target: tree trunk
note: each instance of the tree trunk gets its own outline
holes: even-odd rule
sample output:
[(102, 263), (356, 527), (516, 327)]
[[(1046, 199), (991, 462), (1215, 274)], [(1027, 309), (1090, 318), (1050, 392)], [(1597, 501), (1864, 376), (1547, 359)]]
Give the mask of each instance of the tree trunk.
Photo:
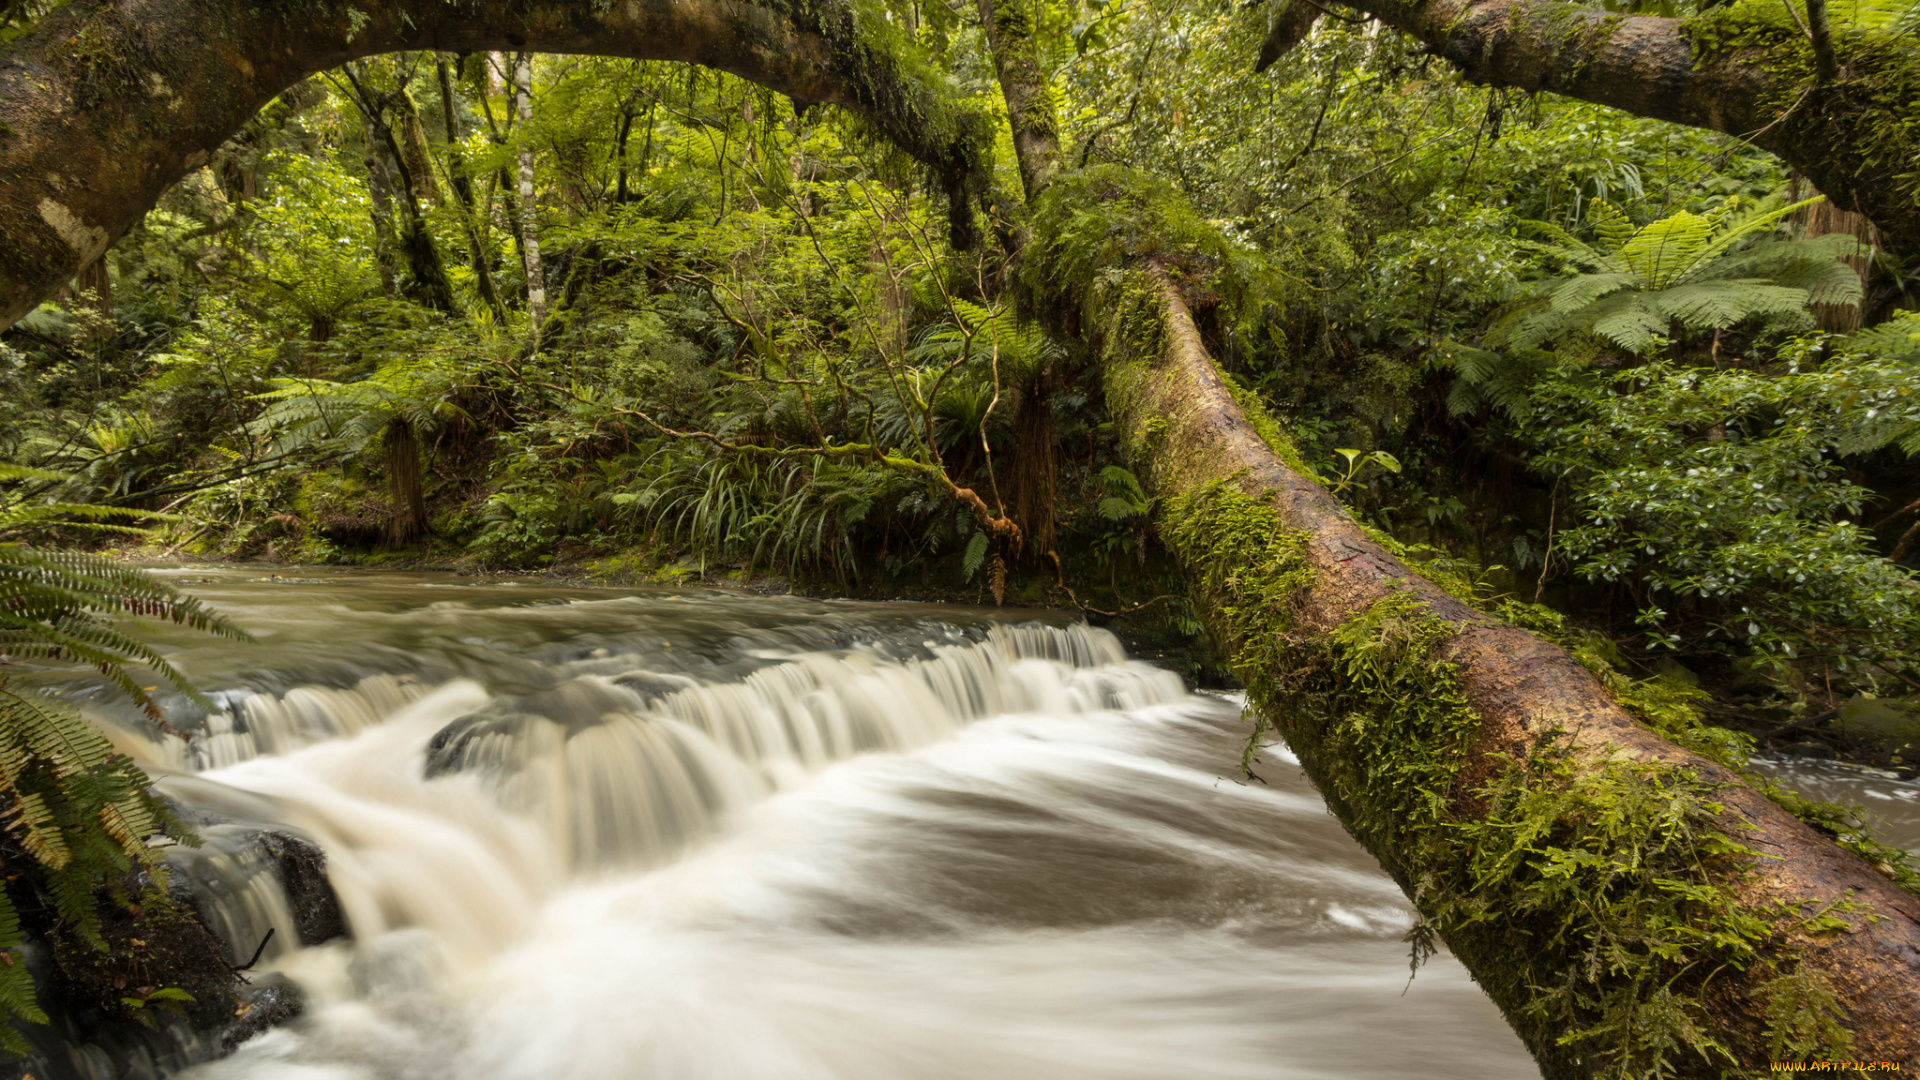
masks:
[[(421, 305), (448, 314), (457, 309), (441, 255), (419, 201), (423, 189), (437, 197), (437, 187), (423, 182), (421, 172), (426, 169), (424, 139), (418, 132), (418, 116), (404, 90), (388, 94), (374, 93), (368, 81), (349, 67), (347, 73), (365, 120), (369, 184), (375, 206), (376, 224), (387, 206), (398, 206), (402, 214), (398, 225), (399, 245), (407, 260), (408, 278), (400, 292)], [(391, 106), (399, 115), (402, 129), (397, 132), (386, 116)], [(416, 155), (407, 148), (414, 138), (420, 138), (419, 161), (410, 160)], [(410, 124), (414, 134), (406, 134)]]
[[(1805, 824), (1726, 766), (1668, 741), (1633, 718), (1615, 694), (1640, 692), (1618, 678), (1612, 690), (1562, 648), (1476, 610), (1408, 568), (1313, 480), (1271, 416), (1246, 413), (1208, 355), (1179, 290), (1162, 267), (1123, 261), (1049, 287), (1081, 296), (1115, 426), (1137, 474), (1160, 503), (1160, 527), (1216, 643), (1246, 683), (1257, 724), (1278, 729), (1341, 821), (1399, 883), (1424, 917), (1411, 937), (1417, 961), (1437, 933), (1499, 1006), (1550, 1078), (1671, 1073), (1716, 1078), (1732, 1067), (1760, 1071), (1770, 1057), (1920, 1061), (1920, 898)], [(1035, 251), (1047, 250), (1049, 225), (1076, 217), (1057, 183), (1034, 206)], [(1016, 148), (1046, 147), (1045, 138), (1021, 138), (1022, 109), (1008, 92)], [(997, 50), (1010, 44), (989, 0), (980, 0)], [(1087, 191), (1088, 213), (1106, 209), (1119, 194)], [(1056, 165), (1023, 161), (1022, 174), (1046, 181)]]
[[(1854, 251), (1842, 258), (1861, 277), (1862, 299), (1852, 304), (1816, 304), (1814, 310), (1820, 328), (1830, 332), (1850, 334), (1862, 328), (1865, 318), (1874, 252), (1879, 243), (1878, 233), (1870, 221), (1862, 215), (1839, 209), (1829, 201), (1821, 201), (1796, 213), (1793, 220), (1802, 227), (1802, 236), (1807, 239), (1836, 233), (1851, 236), (1855, 242)], [(1796, 176), (1790, 187), (1790, 198), (1796, 202), (1822, 194)]]
[(556, 0), (400, 0), (369, 6), (342, 0), (313, 0), (294, 19), (277, 7), (240, 0), (72, 0), (41, 19), (29, 32), (0, 46), (0, 236), (0, 329), (10, 325), (129, 230), (176, 180), (209, 161), (214, 151), (275, 95), (312, 74), (359, 57), (403, 50), (455, 51), (528, 50), (690, 62), (731, 72), (807, 103), (834, 103), (853, 109), (941, 176), (949, 190), (957, 238), (966, 240), (968, 187), (982, 182), (991, 153), (984, 117), (945, 83), (866, 41), (848, 0), (804, 0), (777, 8), (720, 0), (633, 0), (603, 7)]
[(111, 281), (104, 253), (80, 272), (76, 282), (76, 290), (85, 305), (106, 319), (111, 320), (113, 312)]
[(369, 212), (373, 227), (374, 253), (383, 295), (388, 300), (394, 300), (398, 295), (400, 241), (394, 222), (394, 185), (376, 134), (370, 121), (365, 127), (363, 162), (368, 172)]
[[(1335, 0), (1426, 44), (1476, 84), (1558, 93), (1644, 116), (1736, 135), (1773, 152), (1806, 176), (1840, 208), (1864, 214), (1880, 228), (1890, 248), (1912, 259), (1920, 252), (1920, 129), (1920, 51), (1911, 32), (1901, 37), (1850, 35), (1836, 42), (1825, 30), (1824, 4), (1815, 43), (1794, 22), (1757, 19), (1746, 6), (1722, 5), (1688, 19), (1622, 15), (1558, 0)], [(1261, 60), (1283, 51), (1269, 45)], [(1276, 33), (1291, 24), (1280, 18)]]
[(420, 538), (426, 531), (427, 519), (419, 457), (419, 442), (413, 427), (406, 419), (396, 416), (389, 421), (384, 438), (390, 480), (391, 512), (389, 539), (394, 546), (403, 546)]
[(997, 4), (992, 0), (977, 0), (978, 10), (991, 47), (996, 73), (1009, 111), (1011, 131), (1027, 200), (1036, 199), (1058, 168), (1058, 122), (1045, 70), (1040, 64), (1033, 39), (1033, 27), (1021, 0)]
[(1013, 514), (1023, 533), (1022, 559), (1044, 563), (1055, 544), (1057, 503), (1057, 454), (1055, 417), (1047, 386), (1048, 379), (1043, 372), (1020, 387), (1013, 414), (1013, 457), (1010, 484), (1013, 501)]
[(491, 270), (491, 261), (483, 230), (484, 217), (476, 208), (476, 199), (461, 145), (456, 116), (456, 98), (448, 65), (444, 57), (436, 60), (436, 73), (441, 93), (447, 148), (447, 170), (455, 195), (469, 249), (469, 258), (480, 297), (499, 325), (505, 326), (507, 314)]
[[(1595, 1076), (1609, 1063), (1605, 1047), (1560, 1042), (1580, 1026), (1613, 1019), (1588, 1010), (1573, 1017), (1534, 1014), (1545, 989), (1571, 985), (1594, 999), (1650, 992), (1606, 967), (1609, 934), (1633, 951), (1633, 911), (1609, 912), (1599, 890), (1568, 887), (1552, 902), (1539, 865), (1513, 879), (1487, 881), (1473, 849), (1448, 837), (1472, 829), (1481, 849), (1526, 840), (1514, 831), (1548, 829), (1535, 848), (1603, 860), (1679, 842), (1672, 822), (1637, 822), (1617, 845), (1552, 845), (1553, 837), (1618, 808), (1592, 792), (1698, 790), (1696, 828), (1715, 828), (1754, 853), (1709, 861), (1693, 887), (1715, 889), (1734, 906), (1723, 919), (1707, 904), (1688, 914), (1704, 930), (1750, 915), (1770, 920), (1746, 969), (1682, 970), (1670, 989), (1693, 998), (1693, 1017), (1746, 1068), (1763, 1069), (1780, 1026), (1769, 1021), (1802, 987), (1814, 987), (1814, 1007), (1850, 1032), (1852, 1059), (1920, 1062), (1920, 900), (1800, 821), (1728, 769), (1665, 740), (1635, 721), (1598, 679), (1558, 646), (1481, 614), (1413, 572), (1375, 540), (1323, 489), (1287, 466), (1255, 430), (1207, 355), (1183, 301), (1164, 273), (1147, 269), (1097, 304), (1087, 323), (1100, 328), (1107, 399), (1137, 472), (1169, 509), (1160, 529), (1186, 569), (1209, 629), (1338, 816), (1394, 877), (1505, 1014), (1551, 1077)], [(1430, 633), (1415, 677), (1400, 683), (1368, 682), (1382, 612), (1400, 612)], [(1566, 817), (1521, 817), (1496, 791), (1560, 792)], [(1441, 747), (1431, 735), (1432, 702), (1452, 696), (1455, 728)], [(1682, 1075), (1720, 1076), (1721, 1065), (1683, 1053), (1672, 1062)], [(1407, 810), (1422, 797), (1440, 805), (1428, 822)], [(1656, 1023), (1658, 1002), (1647, 1002), (1637, 1021)], [(1554, 935), (1567, 922), (1578, 928), (1568, 941)]]
[(519, 224), (521, 229), (521, 250), (524, 263), (532, 337), (537, 344), (546, 315), (546, 297), (544, 273), (539, 244), (538, 224), (535, 211), (533, 154), (528, 133), (532, 118), (532, 79), (531, 54), (522, 51), (516, 59), (513, 86), (516, 113), (521, 131), (521, 145), (518, 155)]

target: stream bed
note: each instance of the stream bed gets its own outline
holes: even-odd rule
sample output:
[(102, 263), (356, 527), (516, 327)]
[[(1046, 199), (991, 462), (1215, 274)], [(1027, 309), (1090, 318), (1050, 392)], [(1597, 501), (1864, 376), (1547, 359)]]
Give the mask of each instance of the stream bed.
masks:
[[(202, 1080), (1025, 1080), (1031, 1078), (1536, 1077), (1539, 1072), (1494, 1007), (1444, 952), (1409, 979), (1406, 899), (1343, 830), (1282, 747), (1269, 747), (1258, 784), (1236, 773), (1244, 726), (1233, 698), (1191, 692), (1171, 673), (1128, 659), (1112, 634), (1043, 613), (760, 597), (714, 590), (591, 589), (401, 573), (228, 568), (161, 572), (254, 631), (254, 644), (167, 638), (170, 655), (217, 701), (186, 743), (148, 743), (105, 693), (87, 703), (187, 811), (218, 823), (179, 861), (238, 958), (275, 930), (253, 979), (297, 984), (306, 1013), (216, 1061), (194, 1046), (156, 1070)], [(246, 846), (264, 827), (318, 845), (350, 936), (306, 948), (288, 898)], [(1897, 843), (1920, 844), (1920, 786), (1871, 775), (1778, 765), (1785, 777), (1867, 801)]]

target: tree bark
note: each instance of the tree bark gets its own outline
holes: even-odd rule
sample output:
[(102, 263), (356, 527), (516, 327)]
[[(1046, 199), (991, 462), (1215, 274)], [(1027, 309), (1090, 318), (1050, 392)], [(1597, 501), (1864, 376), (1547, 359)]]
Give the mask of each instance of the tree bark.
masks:
[(396, 546), (407, 545), (425, 534), (427, 519), (419, 457), (419, 440), (411, 424), (403, 417), (395, 416), (389, 421), (384, 438), (389, 473), (391, 497), (390, 542)]
[(475, 193), (460, 140), (456, 115), (456, 98), (447, 61), (442, 57), (436, 59), (436, 73), (441, 95), (447, 147), (447, 168), (450, 184), (454, 190), (469, 250), (469, 259), (480, 297), (499, 325), (505, 326), (507, 314), (491, 270), (491, 262), (483, 230), (484, 216), (477, 210)]
[[(1568, 1043), (1568, 1018), (1534, 1011), (1548, 988), (1574, 986), (1595, 995), (1616, 992), (1624, 981), (1602, 941), (1577, 965), (1551, 928), (1600, 926), (1609, 897), (1570, 889), (1547, 901), (1481, 877), (1453, 837), (1476, 825), (1484, 842), (1552, 843), (1556, 835), (1514, 837), (1522, 828), (1577, 829), (1594, 805), (1573, 801), (1558, 819), (1508, 821), (1491, 791), (1517, 777), (1522, 789), (1584, 794), (1631, 777), (1708, 792), (1691, 810), (1753, 852), (1687, 868), (1697, 885), (1731, 901), (1730, 919), (1768, 919), (1768, 939), (1745, 966), (1679, 970), (1659, 991), (1693, 995), (1697, 1020), (1744, 1069), (1764, 1069), (1789, 986), (1815, 986), (1832, 996), (1812, 1010), (1846, 1027), (1853, 1059), (1920, 1063), (1920, 899), (1808, 826), (1730, 769), (1668, 741), (1635, 720), (1600, 681), (1562, 648), (1475, 610), (1413, 571), (1361, 528), (1332, 496), (1283, 460), (1284, 436), (1267, 416), (1267, 437), (1256, 430), (1209, 356), (1177, 285), (1161, 266), (1138, 264), (1098, 268), (1091, 281), (1053, 285), (1082, 296), (1110, 412), (1134, 468), (1161, 506), (1162, 528), (1214, 639), (1252, 690), (1250, 700), (1282, 734), (1336, 814), (1395, 879), (1502, 1010), (1551, 1078), (1593, 1076), (1622, 1062), (1591, 1042)], [(1371, 613), (1391, 605), (1429, 621), (1436, 634), (1416, 684), (1366, 701), (1360, 672), (1382, 643), (1342, 644)], [(1448, 752), (1413, 760), (1430, 773), (1382, 772), (1377, 765), (1419, 743), (1430, 712), (1414, 695), (1444, 696), (1457, 686), (1456, 722), (1468, 726)], [(1658, 820), (1624, 830), (1608, 860), (1672, 840), (1678, 826)], [(1033, 114), (1008, 96), (1017, 152), (1058, 154), (1043, 137), (1022, 138), (1019, 125)], [(1721, 1076), (1727, 1064), (1683, 1053), (1669, 1061), (1682, 1075)], [(1407, 821), (1406, 806), (1436, 792), (1444, 802), (1424, 825)], [(1237, 516), (1205, 508), (1224, 491), (1259, 509)], [(1464, 895), (1496, 906), (1475, 921), (1450, 905)], [(1022, 161), (1022, 176), (1056, 177), (1057, 162)], [(1525, 913), (1497, 907), (1523, 896), (1537, 907)], [(1039, 213), (1034, 241), (1044, 247), (1049, 216)], [(1836, 910), (1839, 921), (1822, 927), (1818, 913)], [(1004, 20), (992, 47), (1007, 46)]]
[(1059, 167), (1058, 120), (1047, 74), (1040, 62), (1033, 38), (1033, 26), (1021, 0), (999, 3), (994, 0), (977, 0), (977, 5), (990, 46), (998, 80), (1008, 107), (1013, 142), (1027, 200), (1036, 200)]
[(214, 151), (275, 95), (309, 75), (359, 57), (404, 50), (471, 52), (526, 49), (696, 63), (734, 73), (804, 102), (838, 104), (857, 112), (944, 178), (958, 240), (969, 240), (968, 198), (984, 181), (991, 146), (984, 121), (943, 84), (918, 74), (873, 41), (846, 0), (804, 0), (786, 11), (725, 0), (627, 0), (607, 6), (548, 0), (402, 0), (362, 7), (343, 0), (316, 0), (293, 14), (248, 0), (73, 0), (0, 49), (0, 236), (0, 329), (10, 325), (133, 226), (173, 182), (209, 161)]
[(537, 344), (546, 315), (546, 294), (544, 272), (540, 251), (538, 225), (535, 209), (534, 166), (532, 149), (528, 132), (532, 119), (531, 83), (532, 79), (531, 54), (522, 51), (516, 59), (513, 88), (516, 112), (521, 132), (521, 144), (518, 155), (518, 181), (522, 256), (524, 260), (532, 338)]
[(1890, 248), (1910, 257), (1920, 255), (1920, 175), (1912, 168), (1920, 153), (1920, 50), (1911, 33), (1901, 38), (1832, 37), (1822, 4), (1817, 29), (1764, 23), (1727, 5), (1688, 19), (1620, 15), (1556, 0), (1334, 0), (1424, 43), (1476, 84), (1555, 93), (1657, 119), (1723, 132), (1772, 151), (1807, 177), (1842, 209), (1863, 213), (1881, 229)]
[[(1132, 356), (1124, 341), (1141, 339), (1139, 327), (1106, 336), (1106, 397), (1133, 461), (1152, 494), (1171, 503), (1223, 484), (1269, 505), (1276, 529), (1301, 532), (1310, 578), (1291, 611), (1259, 610), (1230, 587), (1197, 587), (1194, 595), (1218, 641), (1237, 656), (1258, 655), (1258, 638), (1285, 639), (1292, 648), (1325, 637), (1386, 597), (1412, 596), (1447, 626), (1450, 637), (1436, 655), (1454, 668), (1480, 726), (1453, 781), (1459, 818), (1476, 812), (1472, 790), (1541, 747), (1562, 739), (1569, 777), (1539, 776), (1530, 782), (1567, 782), (1619, 763), (1668, 766), (1715, 786), (1725, 832), (1762, 854), (1719, 878), (1751, 910), (1818, 911), (1842, 897), (1854, 901), (1843, 932), (1786, 931), (1777, 947), (1785, 969), (1815, 974), (1833, 988), (1852, 1033), (1854, 1059), (1920, 1062), (1920, 900), (1801, 822), (1726, 768), (1670, 743), (1634, 721), (1591, 673), (1560, 648), (1475, 611), (1416, 574), (1371, 538), (1323, 488), (1290, 469), (1258, 435), (1210, 359), (1177, 288), (1158, 270), (1148, 272), (1164, 350), (1157, 355)], [(1551, 1077), (1593, 1075), (1599, 1063), (1557, 1043), (1564, 1031), (1527, 1016), (1537, 993), (1568, 975), (1499, 917), (1477, 927), (1442, 927), (1447, 943), (1499, 1005)], [(1420, 877), (1440, 870), (1397, 836), (1352, 827), (1397, 793), (1353, 785), (1354, 765), (1304, 713), (1285, 712), (1271, 717), (1333, 808), (1413, 898), (1421, 896)], [(1759, 970), (1719, 974), (1713, 1007), (1721, 1035), (1748, 1067), (1764, 1068), (1767, 1052)], [(1199, 563), (1209, 553), (1174, 543), (1194, 582), (1219, 579)], [(1241, 664), (1240, 673), (1252, 684), (1286, 675)], [(1376, 734), (1382, 753), (1395, 738), (1390, 719)], [(1089, 325), (1115, 326), (1110, 315), (1095, 314)], [(1721, 1075), (1702, 1061), (1696, 1075)]]

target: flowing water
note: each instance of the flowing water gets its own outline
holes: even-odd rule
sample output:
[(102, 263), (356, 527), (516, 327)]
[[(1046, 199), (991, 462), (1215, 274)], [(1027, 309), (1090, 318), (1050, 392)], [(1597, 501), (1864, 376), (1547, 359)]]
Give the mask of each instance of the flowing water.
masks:
[[(166, 573), (258, 634), (256, 644), (172, 640), (172, 657), (217, 700), (210, 714), (175, 705), (193, 740), (158, 744), (119, 734), (202, 828), (208, 844), (177, 862), (240, 959), (275, 929), (260, 967), (301, 987), (306, 1015), (184, 1074), (203, 1080), (605, 1080), (1517, 1077), (1539, 1074), (1496, 1010), (1444, 953), (1408, 981), (1406, 900), (1340, 827), (1282, 747), (1270, 747), (1261, 785), (1235, 779), (1242, 725), (1233, 700), (1189, 692), (1175, 675), (1128, 659), (1113, 635), (1068, 622), (943, 606), (825, 602), (701, 591), (574, 589), (415, 575), (323, 572), (288, 580), (232, 569)], [(319, 845), (351, 937), (303, 949), (293, 907), (250, 840), (264, 826)], [(104, 693), (88, 706), (111, 726), (127, 722)]]

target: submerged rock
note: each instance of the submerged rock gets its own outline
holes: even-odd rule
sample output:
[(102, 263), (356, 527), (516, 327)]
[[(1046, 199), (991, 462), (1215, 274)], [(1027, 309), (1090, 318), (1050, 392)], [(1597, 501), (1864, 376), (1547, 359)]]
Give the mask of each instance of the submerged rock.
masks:
[(310, 947), (348, 936), (348, 930), (338, 898), (326, 873), (326, 854), (316, 845), (285, 832), (262, 831), (257, 842), (271, 859), (303, 946)]
[(241, 994), (235, 1010), (238, 1019), (221, 1034), (219, 1042), (221, 1057), (229, 1055), (243, 1043), (280, 1024), (296, 1018), (304, 1012), (304, 999), (295, 985), (281, 980), (253, 987)]

